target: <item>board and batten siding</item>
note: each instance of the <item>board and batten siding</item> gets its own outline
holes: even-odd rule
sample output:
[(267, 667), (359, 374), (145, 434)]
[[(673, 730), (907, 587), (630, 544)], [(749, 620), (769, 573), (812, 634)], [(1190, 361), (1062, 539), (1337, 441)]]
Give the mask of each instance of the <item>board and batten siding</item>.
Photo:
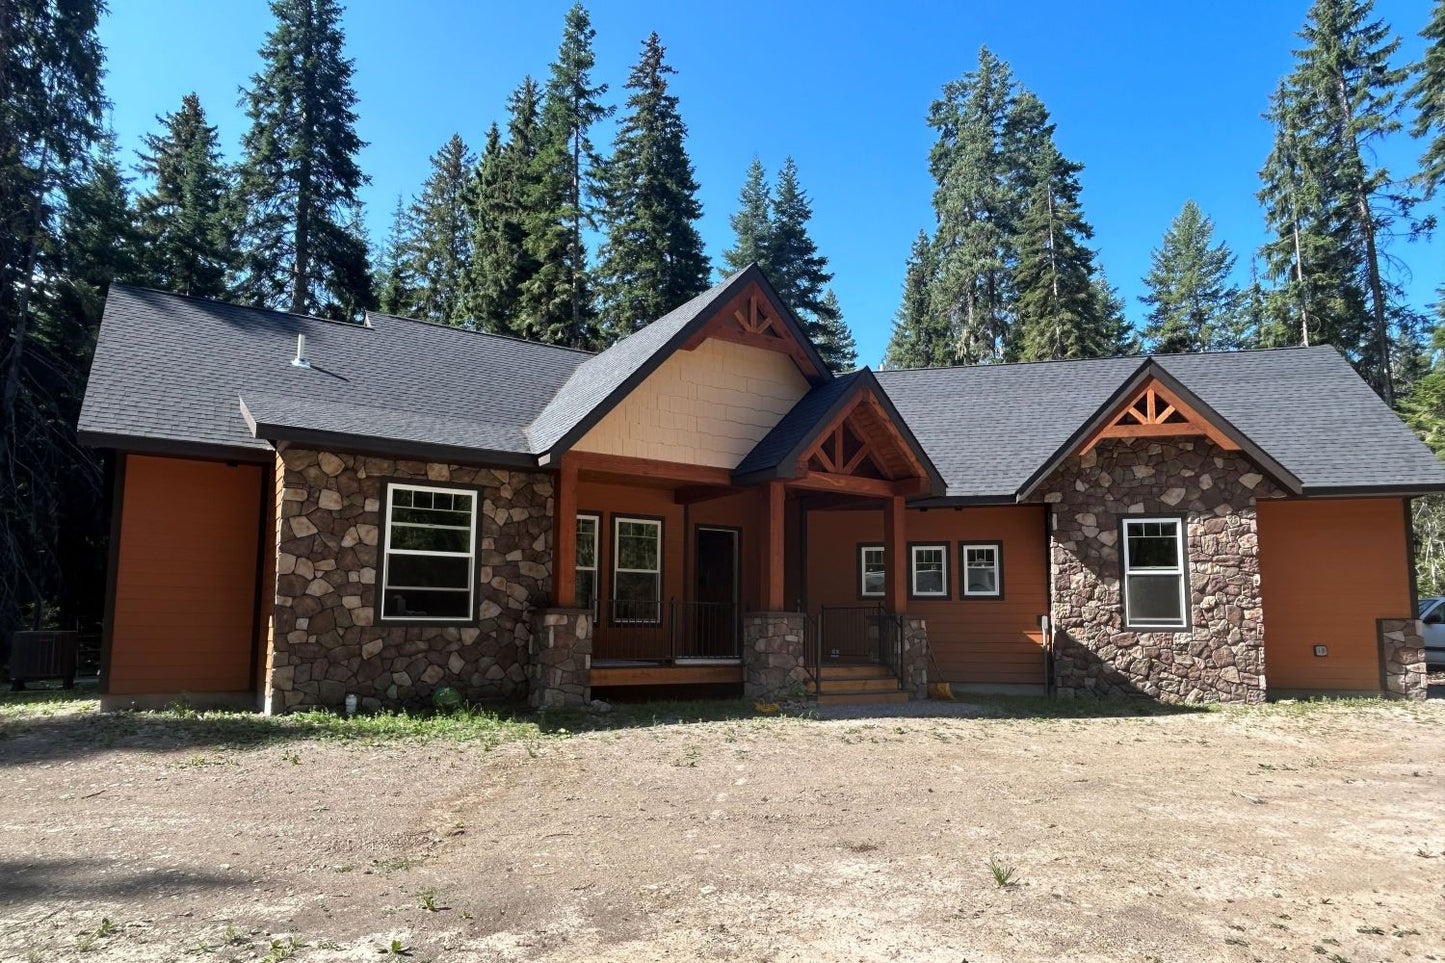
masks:
[[(1405, 507), (1399, 498), (1368, 499), (1261, 500), (1257, 503), (1267, 685), (1271, 692), (1301, 690), (1379, 691), (1380, 665), (1376, 620), (1413, 617)], [(1315, 645), (1327, 645), (1328, 655), (1315, 656)]]
[[(925, 618), (933, 666), (929, 669), (930, 680), (960, 683), (1041, 685), (1044, 681), (1044, 655), (1039, 619), (1048, 612), (1047, 581), (1048, 552), (1043, 509), (1035, 505), (906, 511), (905, 535), (909, 543), (939, 542), (948, 544), (949, 599), (910, 599), (905, 603), (908, 614)], [(856, 510), (852, 511), (810, 511), (807, 516), (806, 593), (808, 611), (815, 613), (820, 605), (868, 605), (882, 600), (858, 598), (858, 543), (881, 543), (883, 531), (881, 511)], [(960, 541), (1001, 542), (1003, 549), (1003, 598), (960, 598)]]
[(126, 456), (107, 685), (107, 694), (238, 693), (252, 689), (254, 643), (258, 617), (257, 588), (262, 492), (266, 473), (263, 466), (133, 455)]
[(693, 350), (675, 352), (576, 443), (575, 450), (733, 469), (811, 387), (787, 354), (710, 338)]

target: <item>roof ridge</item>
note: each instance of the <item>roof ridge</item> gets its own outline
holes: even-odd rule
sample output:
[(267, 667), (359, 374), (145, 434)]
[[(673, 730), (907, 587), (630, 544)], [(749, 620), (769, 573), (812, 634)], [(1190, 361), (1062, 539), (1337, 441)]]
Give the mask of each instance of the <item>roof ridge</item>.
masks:
[(479, 336), (544, 348), (581, 354), (591, 357), (597, 356), (600, 352), (568, 346), (551, 344), (513, 335), (482, 331), (475, 328), (454, 325), (375, 310), (367, 309), (367, 317), (374, 316), (431, 327), (464, 332)]
[(876, 369), (875, 374), (911, 373), (971, 369), (1003, 369), (1052, 364), (1084, 364), (1111, 361), (1161, 359), (1187, 357), (1240, 355), (1292, 351), (1312, 351), (1322, 349), (1333, 349), (1332, 345), (1316, 344), (1312, 345), (1295, 345), (1188, 352), (1137, 353), (1094, 358), (1049, 359), (1003, 362), (983, 362), (968, 364)]
[(361, 330), (371, 330), (370, 326), (364, 323), (297, 313), (261, 306), (247, 305), (219, 299), (171, 291), (151, 286), (121, 282), (112, 282), (109, 289), (122, 289), (136, 291), (146, 291), (174, 298), (197, 302), (208, 303), (235, 309), (260, 312), (287, 317), (344, 326)]

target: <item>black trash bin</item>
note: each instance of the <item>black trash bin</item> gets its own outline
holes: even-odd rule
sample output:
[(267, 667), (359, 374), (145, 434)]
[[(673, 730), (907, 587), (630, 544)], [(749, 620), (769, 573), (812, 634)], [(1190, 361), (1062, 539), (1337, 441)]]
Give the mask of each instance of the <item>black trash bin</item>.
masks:
[(27, 682), (60, 679), (67, 690), (75, 685), (78, 631), (18, 631), (11, 634), (9, 667), (12, 690), (22, 690)]

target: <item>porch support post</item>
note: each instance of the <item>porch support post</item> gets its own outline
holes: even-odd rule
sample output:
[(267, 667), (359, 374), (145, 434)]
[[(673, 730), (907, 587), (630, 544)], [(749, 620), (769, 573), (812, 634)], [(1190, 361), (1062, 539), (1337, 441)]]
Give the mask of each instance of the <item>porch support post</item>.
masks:
[(554, 501), (553, 582), (554, 590), (554, 607), (571, 609), (576, 606), (576, 554), (578, 465), (568, 452), (560, 457), (557, 485)]
[(765, 488), (766, 507), (765, 516), (766, 539), (763, 548), (763, 610), (767, 612), (780, 612), (784, 610), (785, 546), (785, 489), (783, 481), (769, 481)]
[(884, 600), (887, 611), (895, 614), (904, 613), (906, 598), (905, 500), (903, 496), (894, 495), (884, 500)]

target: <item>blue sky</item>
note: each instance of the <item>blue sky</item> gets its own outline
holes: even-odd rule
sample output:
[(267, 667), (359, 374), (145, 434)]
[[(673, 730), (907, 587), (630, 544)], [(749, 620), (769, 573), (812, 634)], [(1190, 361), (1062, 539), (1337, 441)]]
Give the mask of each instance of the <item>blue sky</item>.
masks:
[[(791, 153), (815, 207), (813, 235), (836, 273), (834, 286), (859, 342), (861, 361), (876, 366), (888, 337), (909, 246), (918, 229), (932, 224), (926, 157), (932, 138), (924, 114), (943, 83), (971, 68), (981, 43), (992, 48), (1051, 109), (1063, 153), (1083, 164), (1084, 205), (1104, 267), (1137, 321), (1149, 253), (1186, 198), (1194, 197), (1240, 257), (1241, 282), (1248, 277), (1248, 256), (1264, 238), (1255, 192), (1271, 134), (1260, 114), (1289, 61), (1308, 3), (1303, 0), (1215, 0), (1207, 5), (1146, 2), (754, 2), (720, 4), (598, 1), (592, 6), (598, 62), (595, 78), (609, 83), (614, 104), (646, 34), (657, 30), (669, 52), (705, 210), (701, 228), (714, 261), (732, 241), (728, 223), (747, 164), (756, 152), (771, 172)], [(365, 194), (373, 237), (383, 238), (396, 196), (416, 192), (433, 153), (454, 131), (479, 148), (490, 121), (503, 118), (505, 98), (527, 72), (543, 78), (560, 38), (565, 0), (503, 2), (353, 0), (346, 16), (349, 52), (357, 63), (362, 167), (373, 179)], [(197, 91), (233, 158), (246, 123), (236, 93), (258, 67), (256, 52), (271, 21), (264, 0), (122, 0), (102, 22), (114, 127), (126, 152), (191, 90)], [(1429, 302), (1442, 278), (1442, 243), (1437, 241), (1391, 247), (1411, 273), (1409, 290), (1418, 305)], [(1377, 0), (1377, 10), (1404, 38), (1401, 61), (1418, 59), (1428, 4), (1421, 0)], [(1420, 145), (1400, 135), (1379, 158), (1396, 171), (1412, 171)], [(611, 144), (610, 121), (595, 132), (599, 147)]]

